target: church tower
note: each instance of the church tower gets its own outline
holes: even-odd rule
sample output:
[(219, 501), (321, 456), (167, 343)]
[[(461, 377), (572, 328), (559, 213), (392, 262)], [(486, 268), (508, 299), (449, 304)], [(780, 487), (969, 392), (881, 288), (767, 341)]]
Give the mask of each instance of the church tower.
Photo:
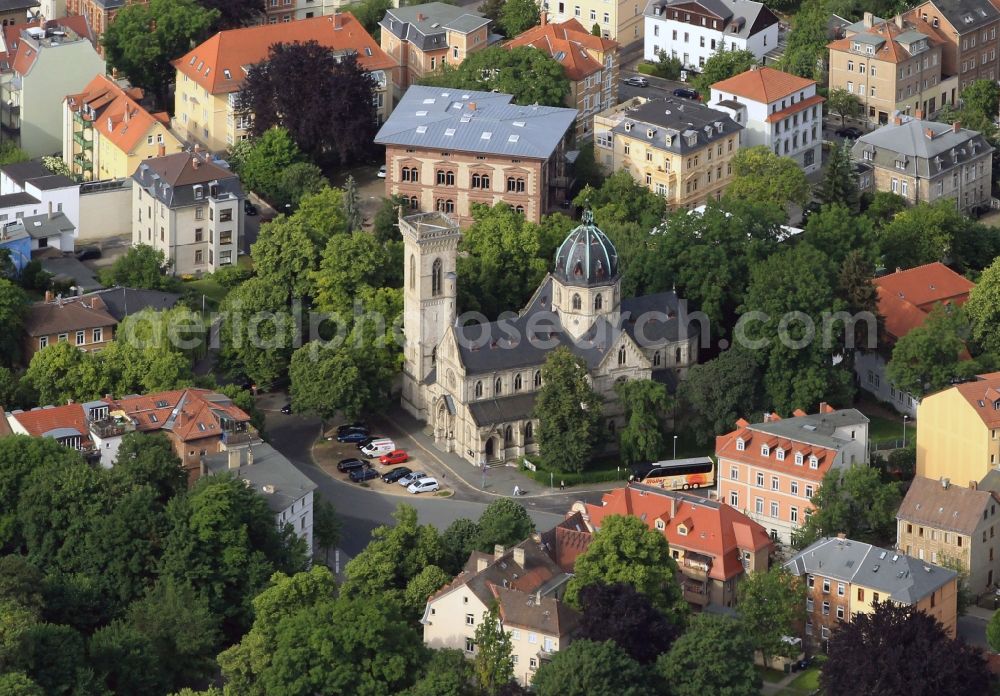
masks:
[(402, 378), (402, 405), (412, 415), (423, 420), (428, 417), (424, 382), (435, 365), (436, 348), (456, 318), (456, 266), (458, 246), (461, 236), (457, 222), (442, 213), (432, 212), (399, 217), (399, 226), (404, 242), (404, 362)]

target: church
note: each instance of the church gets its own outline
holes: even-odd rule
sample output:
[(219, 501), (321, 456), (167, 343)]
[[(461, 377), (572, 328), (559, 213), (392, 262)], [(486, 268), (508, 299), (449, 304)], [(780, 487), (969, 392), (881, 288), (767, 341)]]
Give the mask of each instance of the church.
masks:
[(648, 378), (665, 383), (671, 392), (698, 358), (699, 338), (685, 303), (673, 291), (622, 299), (618, 251), (597, 226), (590, 211), (585, 211), (580, 225), (571, 231), (556, 252), (554, 265), (524, 308), (492, 322), (470, 323), (457, 313), (456, 264), (461, 233), (458, 224), (444, 213), (432, 212), (401, 216), (399, 225), (404, 241), (404, 363), (402, 379), (402, 406), (412, 415), (426, 423), (439, 449), (459, 454), (473, 464), (510, 462), (537, 452), (538, 421), (533, 416), (534, 403), (542, 384), (542, 369), (549, 351), (564, 345), (584, 361), (594, 390), (604, 399), (603, 417), (610, 441), (625, 421), (614, 387), (616, 383)]

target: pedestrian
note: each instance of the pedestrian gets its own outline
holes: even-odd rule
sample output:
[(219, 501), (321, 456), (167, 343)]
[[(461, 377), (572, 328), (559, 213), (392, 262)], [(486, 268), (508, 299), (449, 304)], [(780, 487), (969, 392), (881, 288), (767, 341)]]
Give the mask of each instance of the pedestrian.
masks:
[(565, 484), (564, 480), (561, 480), (560, 483), (560, 489), (561, 491), (565, 490)]
[(520, 495), (520, 491), (519, 486), (515, 484), (513, 490), (513, 496), (515, 496), (516, 497)]

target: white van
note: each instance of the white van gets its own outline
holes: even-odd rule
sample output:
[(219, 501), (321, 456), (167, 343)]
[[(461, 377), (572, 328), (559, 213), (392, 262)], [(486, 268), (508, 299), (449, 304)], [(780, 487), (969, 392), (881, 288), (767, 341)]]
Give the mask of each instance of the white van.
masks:
[(391, 439), (383, 438), (374, 440), (361, 449), (362, 454), (370, 458), (379, 457), (392, 451), (397, 448)]

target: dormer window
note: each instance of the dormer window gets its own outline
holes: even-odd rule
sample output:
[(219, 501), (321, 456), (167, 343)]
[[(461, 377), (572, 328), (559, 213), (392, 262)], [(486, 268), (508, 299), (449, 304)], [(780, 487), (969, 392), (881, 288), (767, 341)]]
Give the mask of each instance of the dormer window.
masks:
[(651, 129), (647, 129), (646, 136), (647, 134), (647, 138), (653, 138), (655, 131), (654, 129), (650, 128)]
[(198, 184), (193, 186), (193, 194), (195, 200), (200, 200), (204, 198), (204, 188), (202, 184)]
[(658, 518), (655, 522), (655, 528), (660, 531), (663, 531), (665, 528), (665, 524), (663, 520)]
[(811, 455), (809, 459), (809, 464), (811, 469), (817, 469), (818, 467), (818, 459), (815, 455)]
[(854, 42), (852, 47), (854, 51), (860, 52), (861, 50), (861, 46), (860, 42)]
[(736, 443), (736, 447), (737, 451), (744, 451), (745, 449), (745, 440), (742, 438), (737, 438)]
[(682, 524), (681, 524), (677, 526), (677, 531), (679, 535), (683, 536), (687, 536), (688, 532), (688, 530), (686, 526)]
[(770, 453), (770, 449), (768, 445), (765, 444), (761, 446), (761, 455), (765, 457), (768, 457)]
[(799, 466), (803, 465), (804, 458), (802, 453), (801, 452), (795, 452), (794, 463)]
[(776, 459), (779, 461), (784, 461), (785, 457), (785, 452), (782, 448), (778, 448), (776, 451)]

